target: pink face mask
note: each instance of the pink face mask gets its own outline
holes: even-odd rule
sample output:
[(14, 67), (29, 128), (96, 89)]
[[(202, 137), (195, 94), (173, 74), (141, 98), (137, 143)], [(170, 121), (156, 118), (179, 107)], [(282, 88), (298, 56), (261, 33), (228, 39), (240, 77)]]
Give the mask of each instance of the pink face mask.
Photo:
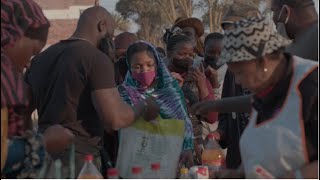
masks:
[(140, 73), (132, 72), (132, 77), (136, 80), (140, 82), (140, 83), (143, 87), (147, 87), (151, 85), (155, 78), (156, 74), (156, 72), (154, 71), (150, 71), (148, 72), (144, 72)]

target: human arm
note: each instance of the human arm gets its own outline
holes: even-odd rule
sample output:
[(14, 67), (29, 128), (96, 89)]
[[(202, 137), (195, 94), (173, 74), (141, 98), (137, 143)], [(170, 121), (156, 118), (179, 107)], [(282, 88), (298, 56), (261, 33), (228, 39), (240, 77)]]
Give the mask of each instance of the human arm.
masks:
[(244, 113), (250, 113), (251, 111), (251, 99), (252, 95), (247, 95), (243, 96), (239, 96), (223, 98), (218, 100), (210, 101), (212, 100), (207, 101), (203, 101), (196, 104), (192, 107), (192, 111), (196, 114), (202, 114), (207, 113), (213, 111), (223, 113), (235, 112)]
[(132, 107), (124, 102), (121, 98), (117, 89), (115, 88), (112, 88), (108, 89), (103, 89), (97, 90), (92, 92), (92, 100), (95, 108), (100, 118), (104, 123), (106, 127), (110, 126), (113, 130), (117, 130), (128, 126), (134, 122), (134, 120), (142, 116), (145, 110), (145, 106), (146, 106), (143, 101), (139, 102), (138, 104), (133, 107)]
[(99, 117), (102, 121), (104, 125), (107, 130), (111, 127), (114, 131), (128, 126), (131, 124), (142, 115), (148, 120), (155, 119), (159, 112), (159, 108), (156, 104), (152, 97), (150, 97), (145, 100), (140, 101), (140, 102), (132, 107), (123, 101), (115, 85), (114, 78), (114, 67), (111, 61), (105, 56), (102, 57), (98, 56), (91, 63), (88, 78), (90, 85), (92, 102), (96, 110)]

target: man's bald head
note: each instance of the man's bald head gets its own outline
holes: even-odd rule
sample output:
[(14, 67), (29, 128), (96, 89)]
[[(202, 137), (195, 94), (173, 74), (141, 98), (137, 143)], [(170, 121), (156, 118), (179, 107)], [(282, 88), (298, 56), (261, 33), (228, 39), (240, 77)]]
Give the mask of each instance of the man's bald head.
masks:
[(103, 38), (112, 38), (113, 36), (114, 30), (115, 24), (114, 26), (114, 21), (110, 13), (104, 8), (100, 6), (95, 6), (87, 9), (83, 11), (79, 18), (75, 34), (78, 36), (85, 37), (98, 46), (99, 46), (100, 42)]
[(77, 28), (82, 28), (88, 25), (91, 25), (96, 24), (100, 21), (105, 20), (105, 21), (109, 21), (113, 22), (113, 20), (111, 14), (104, 8), (100, 6), (93, 6), (95, 7), (91, 7), (83, 11), (83, 12), (80, 16), (78, 23)]

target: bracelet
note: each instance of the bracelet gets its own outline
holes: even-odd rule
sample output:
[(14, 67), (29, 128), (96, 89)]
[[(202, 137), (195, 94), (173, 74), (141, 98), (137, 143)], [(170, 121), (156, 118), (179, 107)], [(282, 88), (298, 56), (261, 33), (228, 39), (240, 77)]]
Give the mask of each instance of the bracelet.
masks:
[(300, 170), (296, 170), (295, 173), (295, 179), (304, 179), (304, 176), (303, 178), (302, 174)]

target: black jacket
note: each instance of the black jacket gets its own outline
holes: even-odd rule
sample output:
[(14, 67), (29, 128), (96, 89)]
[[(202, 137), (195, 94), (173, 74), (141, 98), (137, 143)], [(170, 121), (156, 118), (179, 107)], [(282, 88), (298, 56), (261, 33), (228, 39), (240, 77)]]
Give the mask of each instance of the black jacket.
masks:
[[(249, 117), (249, 113), (219, 113), (219, 120), (218, 131), (222, 133), (222, 136), (219, 142), (222, 148), (228, 148), (227, 153), (226, 160), (227, 168), (232, 169), (236, 169), (241, 164), (241, 160), (239, 148), (239, 143), (240, 137), (242, 133), (248, 122)], [(241, 85), (236, 85), (234, 74), (227, 70), (224, 81), (222, 94), (222, 98), (227, 97), (240, 96), (249, 94), (249, 92), (241, 87)]]

